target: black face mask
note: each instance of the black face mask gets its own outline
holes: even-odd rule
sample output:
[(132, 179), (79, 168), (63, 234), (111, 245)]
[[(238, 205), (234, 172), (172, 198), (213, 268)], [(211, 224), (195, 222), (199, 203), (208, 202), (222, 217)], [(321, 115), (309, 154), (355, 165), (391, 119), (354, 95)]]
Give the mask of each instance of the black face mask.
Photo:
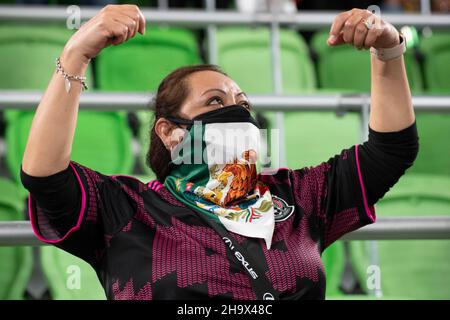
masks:
[(190, 130), (195, 121), (202, 121), (203, 124), (214, 123), (237, 122), (250, 122), (260, 129), (260, 126), (257, 121), (253, 118), (248, 110), (244, 107), (240, 105), (231, 105), (203, 113), (193, 118), (192, 120), (180, 118), (175, 116), (169, 116), (165, 117), (170, 121), (179, 125), (188, 125), (187, 130)]

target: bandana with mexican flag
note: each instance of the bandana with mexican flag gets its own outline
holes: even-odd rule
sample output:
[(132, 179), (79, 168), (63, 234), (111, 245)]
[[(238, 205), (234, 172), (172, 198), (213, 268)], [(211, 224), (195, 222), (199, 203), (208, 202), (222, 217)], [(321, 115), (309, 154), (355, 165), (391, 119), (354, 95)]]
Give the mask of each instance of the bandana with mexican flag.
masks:
[(180, 201), (189, 207), (202, 213), (222, 224), (228, 230), (241, 235), (265, 239), (266, 247), (270, 249), (274, 228), (274, 208), (271, 194), (267, 186), (257, 180), (256, 159), (259, 151), (260, 135), (257, 123), (251, 116), (248, 110), (241, 106), (229, 106), (205, 113), (191, 120), (169, 117), (168, 119), (179, 124), (188, 124), (188, 129), (182, 141), (172, 153), (172, 160), (169, 166), (170, 172), (164, 183), (167, 189)]

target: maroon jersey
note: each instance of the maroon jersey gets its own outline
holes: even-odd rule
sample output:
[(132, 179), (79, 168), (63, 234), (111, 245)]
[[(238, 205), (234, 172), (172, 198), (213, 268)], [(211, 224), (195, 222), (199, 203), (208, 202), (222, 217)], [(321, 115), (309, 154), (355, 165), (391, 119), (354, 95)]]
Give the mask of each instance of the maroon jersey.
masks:
[[(233, 257), (219, 234), (192, 211), (181, 203), (157, 180), (144, 183), (132, 177), (117, 175), (105, 175), (72, 161), (65, 171), (54, 174), (53, 179), (71, 176), (79, 191), (76, 208), (64, 208), (58, 212), (43, 200), (39, 203), (34, 196), (44, 199), (38, 188), (25, 181), (31, 177), (22, 172), (22, 181), (29, 189), (29, 213), (33, 227), (39, 238), (87, 261), (95, 269), (109, 299), (203, 299), (218, 298), (257, 299), (250, 277)], [(271, 249), (267, 250), (263, 239), (250, 238), (229, 232), (234, 241), (241, 245), (264, 272), (280, 299), (323, 299), (325, 295), (325, 277), (321, 254), (327, 247), (344, 234), (375, 221), (374, 203), (386, 193), (412, 163), (417, 153), (417, 134), (415, 124), (399, 133), (377, 133), (370, 129), (369, 141), (349, 148), (317, 166), (298, 169), (280, 169), (275, 174), (257, 176), (270, 188), (275, 204), (276, 223)], [(41, 178), (48, 184), (52, 176)], [(53, 195), (64, 192), (56, 188)]]

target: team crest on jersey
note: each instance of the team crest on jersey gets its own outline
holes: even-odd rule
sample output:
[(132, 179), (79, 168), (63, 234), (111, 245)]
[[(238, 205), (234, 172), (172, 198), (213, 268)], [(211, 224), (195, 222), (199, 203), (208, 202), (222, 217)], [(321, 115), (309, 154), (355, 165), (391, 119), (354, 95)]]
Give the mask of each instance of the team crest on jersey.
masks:
[(274, 208), (275, 222), (279, 222), (284, 221), (290, 217), (294, 210), (294, 206), (292, 205), (288, 205), (286, 201), (278, 196), (272, 195), (272, 200), (274, 204)]

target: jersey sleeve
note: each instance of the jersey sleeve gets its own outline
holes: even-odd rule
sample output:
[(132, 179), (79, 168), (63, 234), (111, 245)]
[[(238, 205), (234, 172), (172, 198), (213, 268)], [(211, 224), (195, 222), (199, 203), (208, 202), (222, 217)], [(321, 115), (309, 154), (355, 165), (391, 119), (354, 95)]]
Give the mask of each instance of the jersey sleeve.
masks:
[(74, 161), (70, 161), (69, 165), (66, 169), (52, 175), (44, 177), (36, 177), (27, 175), (21, 168), (21, 182), (28, 190), (28, 211), (33, 229), (37, 237), (43, 242), (54, 245), (94, 265), (99, 262), (110, 239), (117, 232), (130, 220), (136, 207), (132, 190), (134, 181), (127, 182), (114, 176), (108, 176), (84, 166)]
[(338, 154), (317, 166), (304, 168), (292, 171), (292, 177), (296, 204), (301, 207), (306, 214), (314, 217), (321, 234), (322, 251), (331, 244), (345, 234), (376, 221), (375, 203), (383, 197), (413, 163), (417, 155), (419, 148), (416, 122), (401, 131), (393, 132), (378, 132), (369, 127), (369, 137), (367, 141), (343, 150)]

